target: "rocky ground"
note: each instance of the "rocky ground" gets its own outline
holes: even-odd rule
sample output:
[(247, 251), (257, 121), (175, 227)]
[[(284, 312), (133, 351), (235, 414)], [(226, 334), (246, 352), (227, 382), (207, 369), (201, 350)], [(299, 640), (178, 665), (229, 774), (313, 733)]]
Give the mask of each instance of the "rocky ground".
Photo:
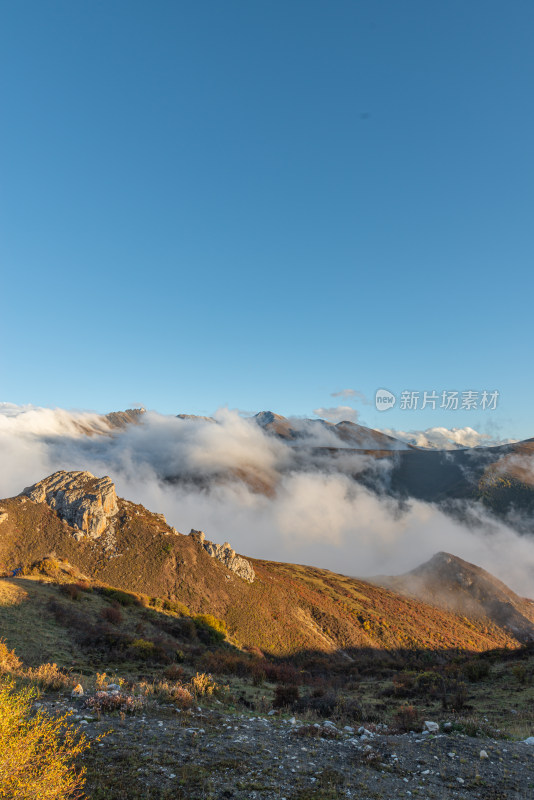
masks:
[[(273, 712), (265, 715), (230, 713), (220, 704), (181, 712), (177, 707), (145, 704), (136, 714), (95, 714), (86, 706), (87, 698), (45, 699), (43, 705), (55, 714), (70, 710), (75, 721), (93, 742), (88, 761), (87, 795), (93, 800), (135, 800), (139, 798), (207, 799), (240, 798), (271, 800), (328, 800), (332, 798), (357, 798), (361, 800), (401, 798), (455, 798), (459, 800), (531, 800), (534, 796), (534, 743), (473, 737), (452, 730), (395, 734), (382, 727), (339, 728), (329, 720), (311, 723)], [(104, 740), (96, 738), (106, 732)]]

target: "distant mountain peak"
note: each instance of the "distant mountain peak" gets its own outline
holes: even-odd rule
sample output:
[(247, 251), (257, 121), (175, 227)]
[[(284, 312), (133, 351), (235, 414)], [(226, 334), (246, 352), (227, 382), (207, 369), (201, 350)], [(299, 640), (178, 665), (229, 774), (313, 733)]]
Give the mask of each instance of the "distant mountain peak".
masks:
[(275, 413), (271, 411), (262, 411), (253, 416), (258, 424), (263, 425), (261, 426), (271, 423), (275, 421), (283, 421), (288, 422), (287, 418), (281, 415)]
[(105, 415), (105, 419), (111, 427), (120, 428), (124, 428), (131, 424), (139, 424), (142, 416), (146, 413), (146, 409), (142, 407), (137, 408), (127, 409), (123, 411), (111, 412)]
[(447, 552), (441, 550), (428, 560), (404, 575), (376, 578), (375, 582), (393, 590), (445, 609), (476, 618), (485, 618), (502, 627), (508, 628), (519, 641), (530, 642), (534, 641), (534, 603), (517, 595), (504, 583), (484, 569)]

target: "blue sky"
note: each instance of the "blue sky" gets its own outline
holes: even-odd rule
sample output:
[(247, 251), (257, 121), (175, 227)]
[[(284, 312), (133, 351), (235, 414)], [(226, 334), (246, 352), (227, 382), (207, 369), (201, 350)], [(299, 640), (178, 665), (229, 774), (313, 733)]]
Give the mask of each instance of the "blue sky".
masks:
[(317, 2), (313, 0), (196, 2), (119, 0), (74, 2), (29, 1), (4, 3), (0, 12), (0, 134), (1, 400), (108, 411), (138, 403), (163, 412), (211, 413), (218, 405), (301, 415), (344, 402), (330, 393), (352, 387), (372, 398), (376, 390), (499, 390), (500, 402), (497, 412), (392, 411), (382, 415), (363, 405), (361, 421), (374, 426), (410, 428), (469, 425), (519, 437), (533, 436), (532, 328), (534, 172), (534, 54), (534, 6), (528, 0), (455, 2)]

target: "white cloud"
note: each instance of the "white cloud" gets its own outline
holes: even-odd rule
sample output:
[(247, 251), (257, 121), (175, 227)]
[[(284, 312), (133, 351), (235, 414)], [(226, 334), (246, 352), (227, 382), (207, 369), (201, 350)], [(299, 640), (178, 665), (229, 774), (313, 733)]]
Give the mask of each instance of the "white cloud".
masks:
[(343, 389), (343, 390), (331, 393), (331, 397), (341, 397), (345, 399), (352, 398), (363, 403), (365, 405), (370, 405), (370, 401), (368, 399), (365, 394), (357, 390), (351, 389)]
[(418, 430), (406, 431), (391, 429), (380, 429), (385, 433), (396, 438), (419, 447), (445, 450), (466, 447), (477, 447), (508, 443), (516, 440), (508, 439), (497, 439), (488, 434), (479, 432), (470, 427), (458, 428), (432, 427), (425, 430)]
[(343, 421), (348, 421), (357, 422), (359, 415), (358, 411), (349, 406), (339, 406), (326, 408), (321, 407), (314, 410), (313, 413), (319, 417), (335, 423)]
[[(107, 474), (115, 481), (119, 495), (166, 515), (170, 523), (186, 534), (191, 528), (204, 529), (211, 540), (230, 541), (237, 551), (250, 556), (318, 565), (352, 575), (399, 573), (412, 568), (442, 549), (487, 568), (518, 591), (533, 596), (534, 541), (487, 517), (477, 504), (469, 507), (478, 524), (462, 524), (431, 505), (412, 501), (401, 509), (395, 501), (364, 488), (351, 476), (372, 465), (379, 479), (387, 478), (389, 459), (376, 460), (340, 450), (335, 459), (322, 449), (318, 454), (305, 438), (303, 448), (294, 447), (264, 432), (253, 422), (225, 409), (215, 413), (215, 422), (188, 420), (147, 412), (143, 422), (109, 434), (98, 414), (5, 406), (0, 407), (0, 497), (10, 496), (58, 469), (87, 469), (99, 476)], [(307, 425), (328, 442), (332, 432), (318, 421)], [(455, 430), (455, 441), (464, 441), (469, 429)], [(179, 480), (168, 483), (169, 475)]]

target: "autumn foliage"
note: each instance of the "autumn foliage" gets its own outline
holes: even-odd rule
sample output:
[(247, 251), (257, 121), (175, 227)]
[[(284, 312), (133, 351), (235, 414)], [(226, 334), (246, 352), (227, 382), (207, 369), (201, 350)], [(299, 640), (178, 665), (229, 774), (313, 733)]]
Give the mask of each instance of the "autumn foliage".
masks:
[(83, 797), (81, 791), (84, 779), (84, 769), (77, 770), (75, 764), (77, 757), (89, 747), (87, 740), (66, 724), (66, 717), (51, 717), (40, 709), (34, 712), (32, 706), (37, 693), (34, 688), (29, 687), (16, 690), (14, 681), (0, 681), (0, 798), (12, 800), (64, 800)]

